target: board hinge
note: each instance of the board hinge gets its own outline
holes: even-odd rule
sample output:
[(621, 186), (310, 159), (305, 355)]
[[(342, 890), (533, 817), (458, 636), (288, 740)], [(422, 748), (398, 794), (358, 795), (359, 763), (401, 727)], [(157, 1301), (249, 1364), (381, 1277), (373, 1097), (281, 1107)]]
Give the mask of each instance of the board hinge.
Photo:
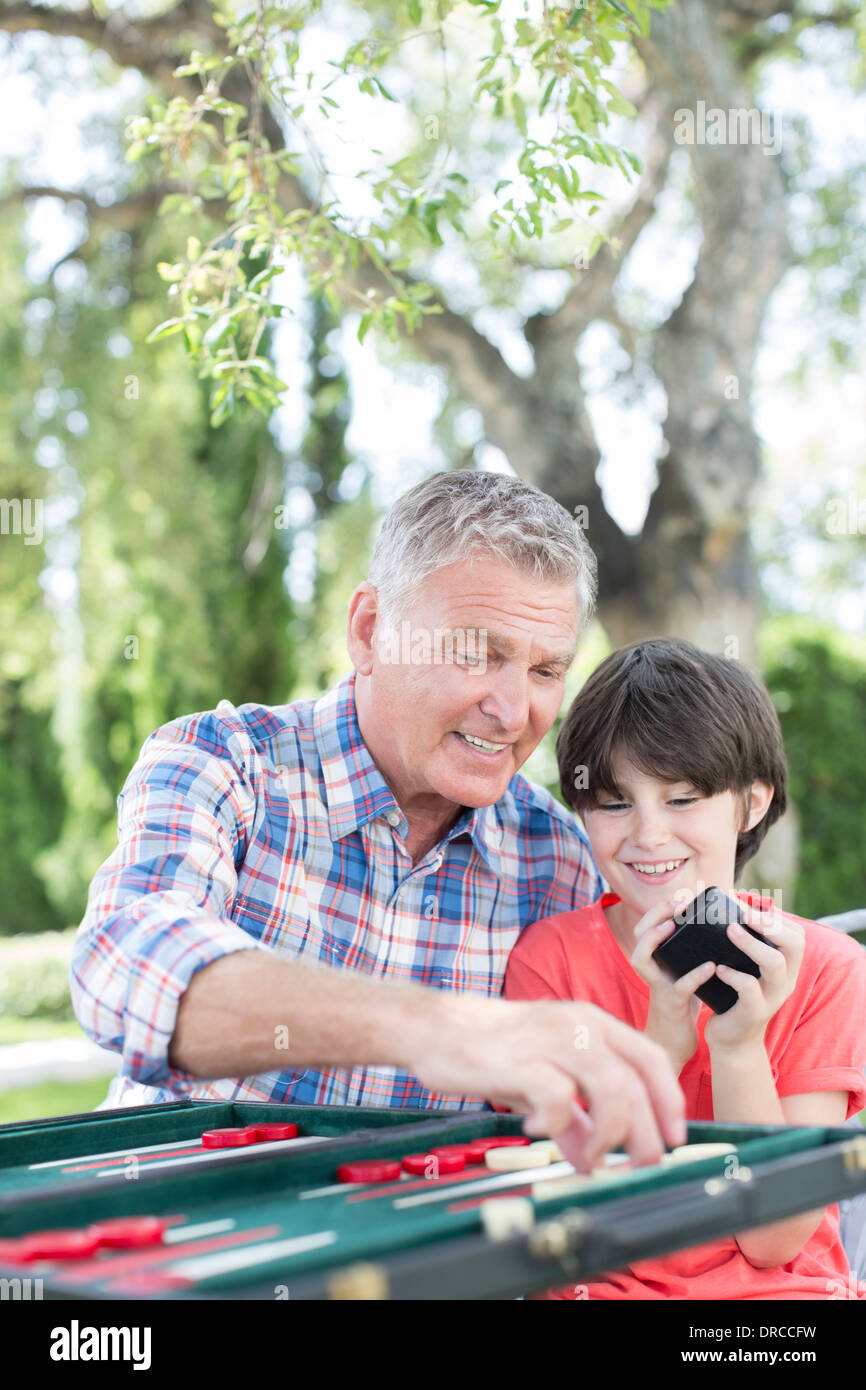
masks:
[(860, 1135), (848, 1141), (844, 1141), (842, 1145), (843, 1164), (846, 1172), (853, 1173), (866, 1171), (866, 1135)]

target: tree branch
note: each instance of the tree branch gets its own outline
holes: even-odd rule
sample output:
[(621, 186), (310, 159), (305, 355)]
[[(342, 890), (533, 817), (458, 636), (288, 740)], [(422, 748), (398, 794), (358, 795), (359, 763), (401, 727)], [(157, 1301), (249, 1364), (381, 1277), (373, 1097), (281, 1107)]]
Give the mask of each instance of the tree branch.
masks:
[(145, 19), (131, 19), (117, 11), (102, 20), (92, 9), (83, 10), (63, 9), (28, 3), (20, 2), (0, 7), (0, 28), (13, 36), (26, 32), (40, 32), (59, 37), (75, 37), (107, 53), (118, 66), (133, 67), (175, 91), (189, 91), (189, 84), (172, 73), (184, 51), (182, 41), (184, 34), (195, 32), (223, 50), (225, 44), (224, 35), (216, 24), (204, 0), (185, 0), (160, 15)]
[(155, 211), (166, 194), (178, 190), (163, 186), (156, 186), (109, 204), (103, 204), (92, 195), (82, 191), (44, 185), (32, 185), (14, 189), (0, 198), (0, 213), (10, 206), (22, 204), (32, 198), (52, 197), (70, 203), (76, 202), (82, 204), (91, 218), (118, 229), (128, 231), (139, 225), (143, 217)]
[(644, 107), (651, 120), (644, 170), (635, 200), (586, 270), (576, 272), (575, 282), (558, 309), (551, 314), (537, 314), (526, 325), (527, 338), (538, 350), (556, 340), (556, 352), (568, 351), (578, 340), (586, 326), (601, 314), (624, 262), (653, 213), (656, 199), (665, 184), (673, 145), (673, 127), (670, 107), (659, 91), (647, 97)]
[(58, 199), (68, 204), (78, 203), (85, 208), (90, 226), (88, 234), (81, 242), (66, 253), (51, 267), (51, 274), (66, 261), (72, 259), (86, 260), (97, 251), (100, 239), (98, 229), (105, 226), (124, 232), (133, 232), (145, 217), (155, 214), (164, 196), (174, 190), (165, 186), (155, 186), (105, 206), (91, 195), (80, 190), (70, 190), (53, 186), (33, 185), (15, 189), (0, 198), (0, 216), (8, 207), (26, 204), (30, 199), (50, 197)]

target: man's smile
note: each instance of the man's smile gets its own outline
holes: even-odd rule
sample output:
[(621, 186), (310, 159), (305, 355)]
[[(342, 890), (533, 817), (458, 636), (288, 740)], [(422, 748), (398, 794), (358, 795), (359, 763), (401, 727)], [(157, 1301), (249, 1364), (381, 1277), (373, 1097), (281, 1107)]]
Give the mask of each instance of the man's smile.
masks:
[(464, 747), (490, 761), (494, 761), (502, 757), (507, 749), (511, 747), (511, 743), (496, 742), (484, 739), (479, 736), (467, 734), (460, 731), (453, 731), (456, 737)]

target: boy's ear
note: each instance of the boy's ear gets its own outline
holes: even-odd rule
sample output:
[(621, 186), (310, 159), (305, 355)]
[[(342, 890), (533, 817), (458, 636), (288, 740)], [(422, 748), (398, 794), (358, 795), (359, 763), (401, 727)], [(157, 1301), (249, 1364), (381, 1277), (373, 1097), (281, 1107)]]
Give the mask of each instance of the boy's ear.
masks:
[(764, 817), (772, 801), (774, 793), (774, 785), (755, 780), (747, 796), (747, 817), (742, 833), (755, 827)]

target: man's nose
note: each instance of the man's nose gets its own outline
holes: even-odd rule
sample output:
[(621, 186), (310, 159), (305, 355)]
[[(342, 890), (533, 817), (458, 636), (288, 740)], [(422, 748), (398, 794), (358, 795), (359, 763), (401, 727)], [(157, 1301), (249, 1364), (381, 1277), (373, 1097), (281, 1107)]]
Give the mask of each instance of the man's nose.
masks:
[(482, 713), (496, 721), (503, 732), (519, 733), (525, 728), (529, 717), (529, 685), (528, 674), (515, 666), (510, 666), (505, 669), (501, 668), (495, 672), (490, 688), (479, 704)]

